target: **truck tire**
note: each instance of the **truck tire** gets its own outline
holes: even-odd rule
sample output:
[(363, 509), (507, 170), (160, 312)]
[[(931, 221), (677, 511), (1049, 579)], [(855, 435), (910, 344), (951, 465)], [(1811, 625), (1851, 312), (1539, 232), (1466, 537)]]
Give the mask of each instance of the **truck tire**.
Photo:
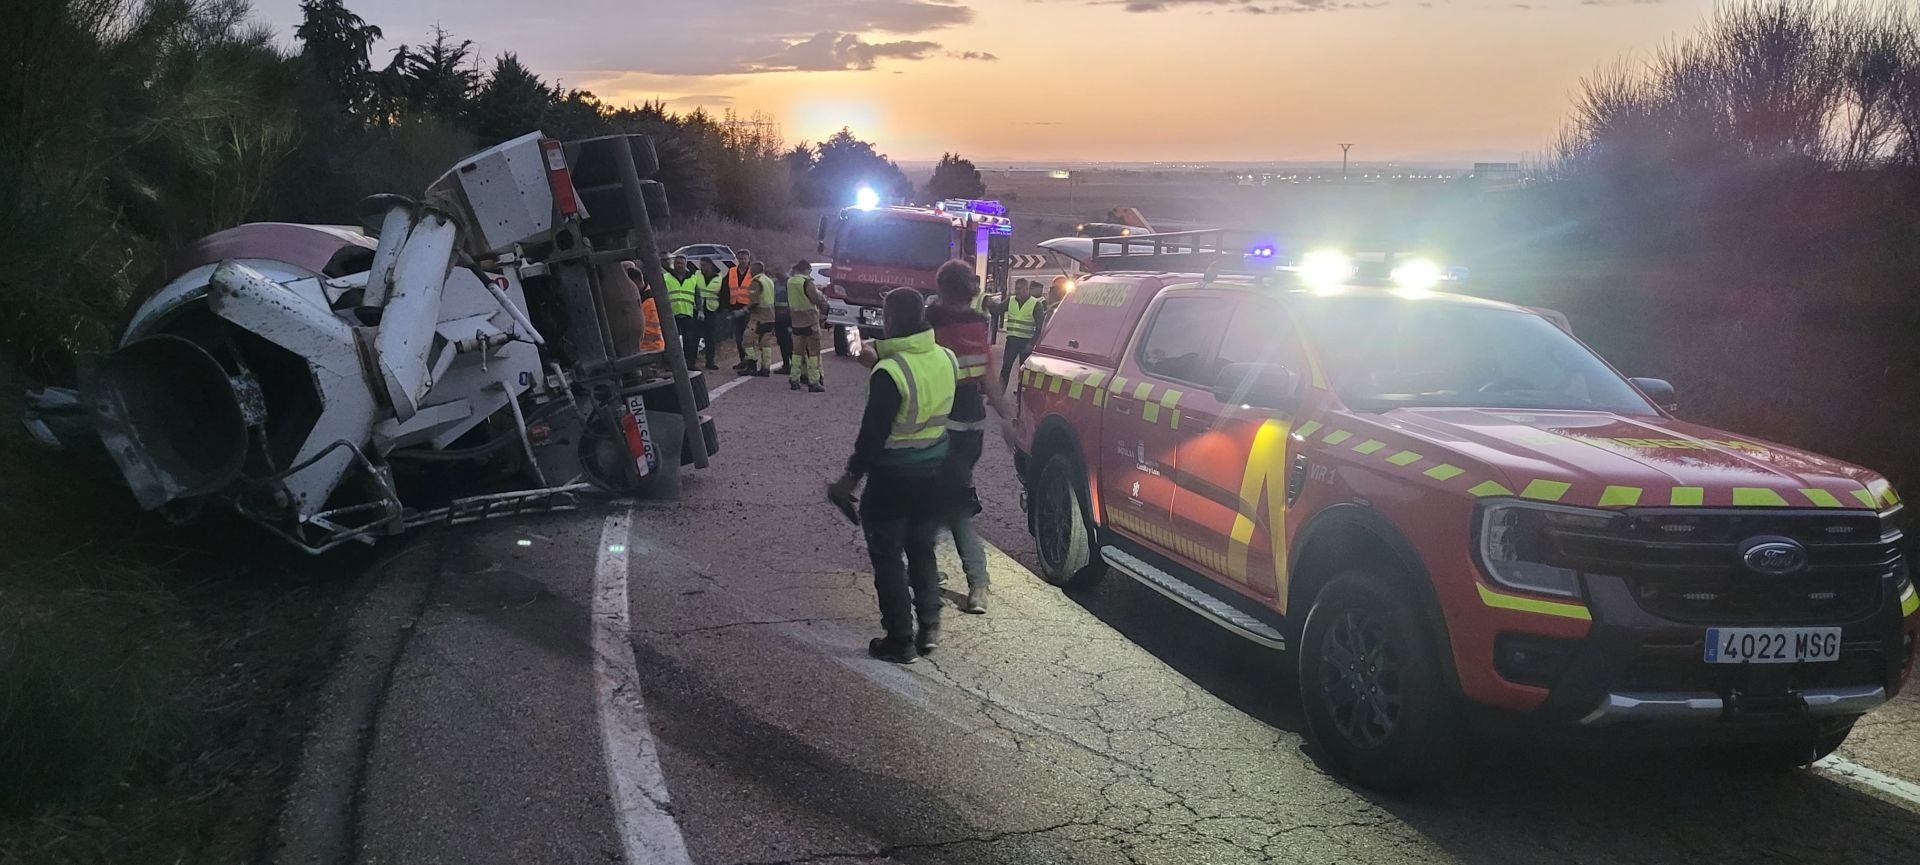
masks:
[(838, 357), (849, 357), (851, 353), (851, 345), (847, 328), (843, 326), (832, 326), (833, 336), (833, 350)]
[(1033, 501), (1035, 536), (1043, 576), (1049, 583), (1066, 588), (1084, 587), (1098, 580), (1105, 570), (1104, 565), (1095, 555), (1091, 515), (1086, 488), (1085, 474), (1074, 457), (1066, 453), (1054, 453), (1041, 467)]
[(1331, 772), (1385, 793), (1409, 791), (1441, 772), (1458, 752), (1463, 733), (1459, 701), (1447, 683), (1435, 640), (1413, 595), (1382, 576), (1359, 569), (1338, 574), (1319, 592), (1308, 611), (1298, 645), (1298, 680), (1304, 715), (1322, 761)]

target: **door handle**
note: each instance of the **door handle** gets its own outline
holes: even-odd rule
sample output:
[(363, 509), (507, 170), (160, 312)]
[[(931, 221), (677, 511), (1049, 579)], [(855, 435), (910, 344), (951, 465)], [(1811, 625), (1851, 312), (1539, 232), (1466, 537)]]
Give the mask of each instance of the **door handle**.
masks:
[(1117, 414), (1130, 417), (1134, 412), (1136, 401), (1130, 398), (1109, 395), (1107, 401), (1108, 407)]

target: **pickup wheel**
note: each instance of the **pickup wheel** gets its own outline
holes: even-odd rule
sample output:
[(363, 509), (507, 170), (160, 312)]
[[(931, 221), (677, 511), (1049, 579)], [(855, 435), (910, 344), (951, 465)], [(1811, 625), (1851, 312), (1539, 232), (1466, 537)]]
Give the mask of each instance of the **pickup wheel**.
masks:
[(1041, 468), (1033, 501), (1035, 534), (1043, 576), (1049, 583), (1064, 587), (1077, 587), (1090, 584), (1100, 577), (1105, 569), (1094, 557), (1090, 509), (1087, 502), (1085, 474), (1073, 457), (1065, 453), (1056, 453), (1047, 458)]
[(847, 326), (830, 326), (833, 332), (833, 350), (838, 357), (847, 357), (851, 355), (851, 344)]
[(1446, 684), (1444, 670), (1437, 657), (1438, 648), (1409, 592), (1377, 574), (1355, 569), (1336, 576), (1318, 593), (1307, 614), (1299, 642), (1298, 677), (1304, 715), (1327, 768), (1364, 786), (1388, 792), (1409, 791), (1443, 769), (1456, 752), (1462, 735), (1459, 702)]

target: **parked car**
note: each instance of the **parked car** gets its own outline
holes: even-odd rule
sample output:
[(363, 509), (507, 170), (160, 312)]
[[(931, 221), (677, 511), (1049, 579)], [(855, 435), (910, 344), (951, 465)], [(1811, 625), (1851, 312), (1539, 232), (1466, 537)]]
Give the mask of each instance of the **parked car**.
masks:
[(692, 263), (697, 264), (703, 261), (711, 260), (718, 266), (724, 268), (732, 266), (736, 260), (736, 254), (730, 246), (719, 244), (690, 244), (674, 250), (670, 255), (676, 257), (683, 257)]

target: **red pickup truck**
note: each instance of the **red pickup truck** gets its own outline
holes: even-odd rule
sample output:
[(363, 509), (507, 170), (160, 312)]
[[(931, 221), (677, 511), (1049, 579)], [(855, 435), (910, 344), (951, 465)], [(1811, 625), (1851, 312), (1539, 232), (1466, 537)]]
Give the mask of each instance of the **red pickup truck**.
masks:
[(1908, 569), (1900, 498), (1881, 475), (1834, 459), (1677, 420), (1667, 382), (1623, 377), (1546, 313), (1479, 299), (1322, 272), (1216, 276), (1159, 272), (1137, 251), (1125, 266), (1087, 279), (1054, 310), (1020, 376), (1017, 464), (1029, 494), (1029, 524), (1047, 580), (1069, 586), (1118, 570), (1241, 637), (1293, 653), (1305, 717), (1330, 769), (1370, 786), (1405, 789), (1439, 770), (1471, 718), (1481, 711), (1579, 727), (1663, 728), (1774, 766), (1803, 766), (1839, 747), (1858, 717), (1896, 695), (1912, 674), (1920, 610)]

